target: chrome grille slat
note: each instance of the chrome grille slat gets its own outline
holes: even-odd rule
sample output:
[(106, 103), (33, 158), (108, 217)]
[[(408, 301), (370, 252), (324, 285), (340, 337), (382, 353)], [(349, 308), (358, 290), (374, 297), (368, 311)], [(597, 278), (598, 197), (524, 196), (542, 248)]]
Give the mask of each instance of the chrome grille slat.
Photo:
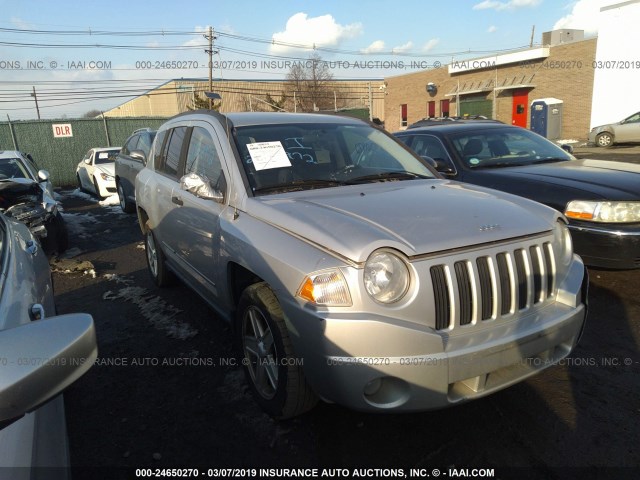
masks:
[(511, 316), (517, 311), (526, 311), (543, 304), (553, 297), (555, 289), (555, 260), (552, 247), (548, 241), (540, 244), (530, 244), (524, 247), (466, 259), (458, 259), (431, 266), (430, 271), (434, 298), (435, 320), (436, 329), (440, 330), (464, 327), (469, 328), (479, 323)]

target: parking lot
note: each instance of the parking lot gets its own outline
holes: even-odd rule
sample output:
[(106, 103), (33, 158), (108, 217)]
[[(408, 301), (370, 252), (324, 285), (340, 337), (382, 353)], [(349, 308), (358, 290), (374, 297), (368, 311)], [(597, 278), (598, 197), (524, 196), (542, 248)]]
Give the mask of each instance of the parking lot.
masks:
[[(636, 478), (640, 457), (640, 300), (640, 271), (590, 270), (590, 312), (582, 341), (570, 358), (529, 380), (494, 395), (447, 410), (403, 415), (372, 415), (322, 403), (310, 413), (291, 421), (277, 422), (261, 412), (246, 389), (242, 370), (236, 365), (230, 330), (194, 292), (179, 284), (167, 289), (157, 289), (147, 274), (142, 236), (135, 216), (122, 213), (117, 205), (102, 205), (89, 196), (70, 189), (59, 193), (71, 238), (71, 258), (53, 265), (58, 313), (87, 312), (93, 315), (98, 332), (99, 358), (93, 369), (65, 392), (72, 465), (79, 477), (95, 478), (102, 471), (107, 478), (134, 478), (134, 468), (295, 467), (366, 469), (423, 469), (424, 476), (436, 469), (448, 477), (460, 468), (495, 469), (495, 478), (585, 478), (599, 473), (605, 478)], [(575, 156), (640, 162), (640, 147), (622, 147), (608, 150), (577, 147)]]

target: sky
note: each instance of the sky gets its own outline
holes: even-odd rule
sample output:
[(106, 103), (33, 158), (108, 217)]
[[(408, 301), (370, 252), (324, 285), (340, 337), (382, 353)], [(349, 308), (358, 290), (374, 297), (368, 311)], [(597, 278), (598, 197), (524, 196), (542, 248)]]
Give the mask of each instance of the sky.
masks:
[(77, 118), (91, 110), (108, 110), (171, 79), (208, 77), (207, 30), (212, 26), (214, 35), (213, 78), (276, 80), (284, 79), (292, 63), (303, 61), (314, 53), (322, 56), (335, 79), (380, 79), (447, 64), (456, 59), (484, 57), (508, 50), (529, 47), (534, 29), (533, 44), (540, 44), (542, 33), (559, 28), (583, 29), (587, 37), (597, 35), (597, 13), (602, 6), (618, 3), (622, 0), (406, 0), (396, 3), (374, 0), (363, 3), (350, 0), (215, 1), (193, 0), (182, 2), (158, 0), (151, 2), (112, 0), (101, 2), (66, 0), (0, 0), (0, 121), (38, 118), (33, 93), (35, 88), (41, 118)]

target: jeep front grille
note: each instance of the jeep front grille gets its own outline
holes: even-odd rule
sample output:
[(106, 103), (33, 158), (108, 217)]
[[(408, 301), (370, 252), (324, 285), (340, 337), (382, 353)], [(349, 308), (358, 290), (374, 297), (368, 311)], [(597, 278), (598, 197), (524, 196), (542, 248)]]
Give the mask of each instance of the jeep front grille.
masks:
[(554, 264), (553, 251), (550, 243), (546, 242), (491, 255), (434, 265), (430, 269), (434, 297), (435, 327), (439, 330), (461, 327), (507, 316), (524, 311), (543, 303), (552, 297), (555, 287)]

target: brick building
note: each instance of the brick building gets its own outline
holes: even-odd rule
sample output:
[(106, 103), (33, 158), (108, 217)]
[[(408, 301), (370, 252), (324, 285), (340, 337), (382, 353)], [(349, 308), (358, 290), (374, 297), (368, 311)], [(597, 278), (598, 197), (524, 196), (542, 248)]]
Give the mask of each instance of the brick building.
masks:
[(582, 30), (560, 30), (543, 33), (543, 46), (476, 59), (453, 61), (448, 65), (442, 67), (385, 79), (385, 126), (390, 131), (397, 131), (423, 118), (430, 117), (466, 115), (483, 115), (506, 123), (530, 128), (530, 112), (532, 100), (554, 98), (562, 101), (562, 126), (561, 137), (565, 139), (586, 139), (590, 125), (596, 46), (597, 38), (584, 40)]

